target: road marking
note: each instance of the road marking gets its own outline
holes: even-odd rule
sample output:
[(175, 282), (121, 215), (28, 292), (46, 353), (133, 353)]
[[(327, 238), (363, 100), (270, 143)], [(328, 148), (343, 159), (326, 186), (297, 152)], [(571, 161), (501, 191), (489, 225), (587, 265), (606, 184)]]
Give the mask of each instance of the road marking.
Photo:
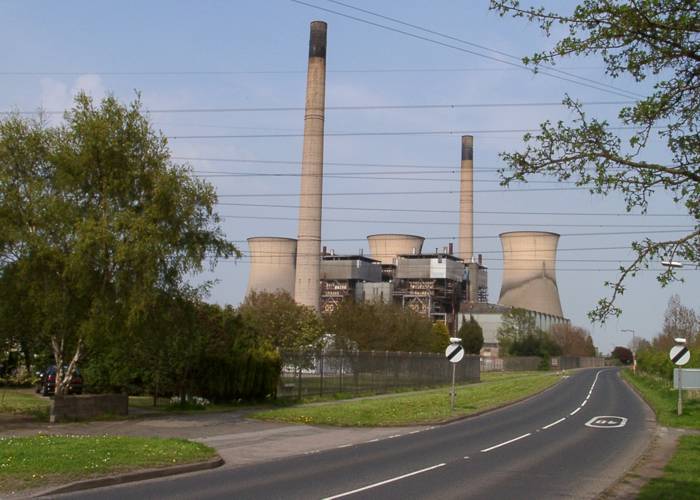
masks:
[(585, 400), (581, 403), (581, 407), (585, 406), (587, 404), (588, 400), (587, 399)]
[(628, 419), (624, 417), (614, 416), (597, 416), (588, 421), (585, 425), (589, 427), (598, 428), (618, 428), (623, 427), (627, 424)]
[(421, 430), (416, 430), (409, 432), (409, 434), (415, 434), (421, 432)]
[(560, 419), (541, 428), (544, 430), (548, 429), (566, 420), (566, 417), (564, 417)]
[(465, 456), (464, 459), (467, 460), (471, 458), (469, 456)]
[(393, 439), (401, 436), (401, 434), (394, 434), (396, 435), (391, 435), (386, 438), (387, 439)]
[(332, 496), (324, 498), (323, 500), (331, 500), (347, 496), (364, 491), (397, 481), (442, 467), (446, 465), (446, 463), (441, 463), (436, 465), (419, 470), (399, 476), (383, 481), (366, 486), (350, 491), (342, 493)]
[(377, 442), (380, 440), (377, 438), (375, 438), (366, 442), (369, 443)]
[(572, 416), (579, 412), (581, 409), (581, 407), (578, 407), (578, 408), (574, 410), (574, 411), (570, 413), (570, 416)]
[(341, 445), (336, 448), (340, 448), (338, 449), (342, 448), (345, 448), (353, 446), (352, 444), (343, 444), (345, 445)]
[(498, 448), (512, 443), (525, 438), (531, 436), (531, 432), (517, 437), (510, 440), (493, 446), (485, 449), (479, 450), (483, 453), (484, 452), (488, 452)]

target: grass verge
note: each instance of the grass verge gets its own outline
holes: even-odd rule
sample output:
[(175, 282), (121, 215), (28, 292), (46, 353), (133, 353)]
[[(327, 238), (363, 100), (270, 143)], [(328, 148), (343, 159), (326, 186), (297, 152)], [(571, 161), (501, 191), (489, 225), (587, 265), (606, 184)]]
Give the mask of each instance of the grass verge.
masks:
[(40, 487), (124, 471), (196, 462), (215, 457), (214, 450), (202, 444), (179, 439), (166, 439), (116, 436), (64, 436), (38, 435), (40, 436), (0, 438), (0, 491), (8, 492), (29, 488)]
[(416, 392), (408, 394), (388, 395), (381, 397), (313, 405), (303, 405), (253, 413), (250, 417), (263, 420), (318, 425), (351, 426), (391, 426), (414, 425), (437, 423), (491, 409), (536, 393), (556, 383), (561, 378), (558, 374), (546, 372), (534, 372), (508, 376), (485, 377), (487, 380), (480, 383), (458, 386), (454, 413), (450, 411), (449, 388), (445, 388)]
[(643, 500), (662, 499), (700, 499), (700, 436), (684, 436), (680, 438), (678, 450), (665, 468), (663, 477), (650, 480), (642, 489), (637, 498)]
[(21, 414), (34, 416), (38, 418), (47, 418), (49, 413), (50, 403), (50, 399), (36, 395), (32, 389), (0, 388), (0, 414), (6, 414), (16, 415)]
[(684, 390), (683, 415), (677, 416), (677, 403), (678, 391), (672, 388), (672, 384), (668, 381), (639, 372), (635, 375), (631, 370), (621, 370), (622, 377), (632, 384), (643, 396), (655, 412), (658, 422), (664, 426), (700, 429), (700, 398), (688, 398), (688, 392)]

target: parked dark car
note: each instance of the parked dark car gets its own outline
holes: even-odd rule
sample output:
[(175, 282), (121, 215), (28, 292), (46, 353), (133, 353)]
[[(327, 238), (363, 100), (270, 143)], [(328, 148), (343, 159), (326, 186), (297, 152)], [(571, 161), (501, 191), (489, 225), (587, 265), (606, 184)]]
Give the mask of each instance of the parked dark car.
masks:
[[(55, 394), (56, 378), (56, 365), (51, 365), (44, 371), (39, 373), (39, 380), (37, 383), (36, 392), (41, 394), (43, 396), (49, 396)], [(81, 394), (83, 389), (83, 379), (78, 368), (76, 368), (74, 372), (68, 388), (68, 394)], [(66, 370), (67, 366), (63, 368)]]

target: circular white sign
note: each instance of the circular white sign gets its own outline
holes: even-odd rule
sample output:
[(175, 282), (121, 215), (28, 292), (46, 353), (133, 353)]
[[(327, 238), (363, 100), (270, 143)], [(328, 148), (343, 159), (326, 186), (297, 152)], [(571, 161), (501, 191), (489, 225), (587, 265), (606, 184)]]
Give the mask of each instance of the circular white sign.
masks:
[(453, 363), (456, 363), (462, 360), (464, 356), (464, 349), (461, 344), (453, 343), (448, 346), (445, 351), (445, 354), (448, 360)]
[(690, 359), (690, 352), (687, 346), (681, 345), (677, 345), (672, 347), (670, 351), (669, 356), (672, 362), (679, 366), (682, 366), (688, 363)]

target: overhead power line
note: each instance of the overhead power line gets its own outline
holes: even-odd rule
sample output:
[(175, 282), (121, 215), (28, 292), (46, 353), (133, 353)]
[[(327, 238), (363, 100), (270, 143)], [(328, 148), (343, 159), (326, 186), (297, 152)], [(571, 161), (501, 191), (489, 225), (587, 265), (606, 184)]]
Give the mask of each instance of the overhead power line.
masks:
[[(560, 101), (547, 101), (545, 102), (483, 103), (436, 103), (414, 104), (378, 105), (335, 105), (325, 106), (325, 111), (401, 110), (449, 109), (486, 108), (549, 107), (560, 107), (565, 105)], [(179, 114), (202, 113), (227, 113), (290, 112), (305, 111), (305, 106), (276, 106), (274, 107), (215, 107), (146, 109), (145, 112), (151, 114)], [(34, 111), (2, 111), (1, 114), (10, 114), (14, 113), (26, 115), (31, 115), (41, 113), (49, 115), (62, 114), (68, 110), (42, 110), (38, 109)], [(624, 100), (625, 101), (589, 101), (580, 103), (584, 105), (623, 105), (632, 104), (636, 101)]]
[[(190, 70), (136, 71), (104, 71), (100, 70), (66, 71), (0, 71), (0, 76), (81, 76), (87, 74), (105, 76), (215, 76), (238, 75), (307, 75), (307, 69), (299, 69), (297, 70)], [(459, 72), (496, 72), (521, 70), (523, 68), (505, 67), (474, 67), (452, 68), (425, 68), (351, 68), (327, 69), (326, 73), (420, 73)], [(596, 70), (605, 69), (599, 66), (573, 66), (559, 68), (567, 71)]]
[[(320, 194), (325, 197), (334, 196), (379, 196), (414, 195), (451, 194), (458, 194), (460, 189), (452, 190), (414, 191), (383, 191), (379, 192), (375, 191), (343, 192), (317, 193), (305, 193), (310, 196)], [(544, 188), (512, 189), (474, 190), (474, 194), (485, 193), (496, 193), (531, 192), (566, 191), (586, 191), (590, 188), (578, 187), (571, 187), (567, 188)], [(298, 197), (300, 193), (254, 193), (218, 194), (219, 198), (280, 197)]]
[(474, 55), (479, 57), (526, 70), (532, 73), (545, 75), (560, 80), (627, 98), (633, 98), (637, 97), (632, 92), (621, 90), (614, 90), (606, 88), (607, 84), (596, 83), (592, 84), (572, 78), (566, 77), (540, 70), (536, 72), (532, 69), (522, 64), (506, 60), (459, 46), (444, 42), (372, 21), (331, 9), (299, 0), (289, 0), (295, 3), (303, 5), (350, 19), (366, 24), (438, 45)]
[[(417, 136), (464, 135), (525, 133), (535, 133), (540, 131), (540, 129), (532, 128), (527, 129), (496, 129), (474, 130), (442, 130), (420, 131), (373, 131), (325, 132), (322, 134), (315, 134), (324, 138), (332, 137), (375, 136)], [(193, 139), (224, 139), (277, 138), (300, 138), (306, 135), (302, 132), (297, 133), (265, 134), (232, 134), (210, 135), (172, 135), (167, 137), (172, 140)], [(637, 127), (625, 126), (607, 127), (608, 130), (637, 130)], [(659, 129), (664, 128), (659, 126), (655, 126), (650, 129)], [(306, 134), (310, 136), (315, 136), (312, 134)]]
[[(637, 217), (691, 217), (687, 214), (661, 213), (649, 213), (645, 214), (629, 213), (607, 212), (575, 212), (559, 211), (555, 212), (547, 211), (500, 211), (474, 210), (474, 214), (495, 215), (535, 215), (558, 216), (588, 216)], [(394, 212), (417, 213), (460, 213), (460, 210), (423, 209), (387, 208), (357, 207), (359, 206), (325, 206), (320, 207), (311, 205), (303, 205), (304, 208), (321, 208), (325, 210), (359, 211), (374, 212)], [(281, 208), (298, 209), (302, 206), (295, 204), (272, 204), (250, 203), (228, 202), (217, 202), (217, 205), (224, 206), (234, 206), (268, 208)]]
[[(570, 233), (560, 233), (560, 237), (578, 237), (601, 236), (642, 235), (680, 233), (685, 232), (680, 230), (655, 230), (651, 231), (632, 231), (600, 232)], [(366, 241), (366, 238), (346, 238), (324, 239), (322, 240), (327, 243), (336, 242), (353, 242)], [(423, 238), (426, 240), (440, 240), (444, 241), (457, 240), (457, 236), (452, 235), (448, 236), (427, 236)], [(500, 235), (476, 235), (473, 239), (498, 239)], [(248, 240), (230, 240), (235, 243), (244, 243)], [(531, 235), (524, 234), (520, 237), (531, 238)], [(397, 235), (395, 239), (403, 239), (403, 237)], [(391, 240), (391, 237), (387, 237), (386, 240)], [(519, 237), (517, 234), (512, 237)]]
[[(667, 228), (665, 229), (675, 228), (686, 231), (691, 231), (694, 229), (685, 225), (649, 224), (575, 224), (564, 224), (546, 222), (542, 223), (474, 223), (473, 226), (498, 227), (528, 227), (535, 226), (558, 227), (612, 228)], [(323, 218), (323, 223), (333, 222), (371, 224), (377, 223), (388, 224), (438, 225), (454, 226), (457, 221), (433, 220), (424, 221), (409, 220), (389, 220), (367, 219), (345, 219)], [(273, 216), (247, 215), (227, 215), (219, 214), (219, 216), (225, 219), (266, 220), (284, 221), (315, 220), (319, 218), (281, 217)]]
[[(361, 8), (336, 0), (325, 0), (344, 7), (350, 9), (361, 12), (427, 33), (477, 48), (506, 57), (521, 63), (523, 58), (500, 50), (495, 49), (434, 30), (429, 29), (419, 25), (406, 22), (399, 19), (381, 14), (377, 12)], [(540, 65), (544, 67), (549, 71), (594, 84), (597, 86), (603, 86), (613, 90), (626, 93), (640, 97), (644, 96), (595, 80), (572, 74), (550, 65)]]

